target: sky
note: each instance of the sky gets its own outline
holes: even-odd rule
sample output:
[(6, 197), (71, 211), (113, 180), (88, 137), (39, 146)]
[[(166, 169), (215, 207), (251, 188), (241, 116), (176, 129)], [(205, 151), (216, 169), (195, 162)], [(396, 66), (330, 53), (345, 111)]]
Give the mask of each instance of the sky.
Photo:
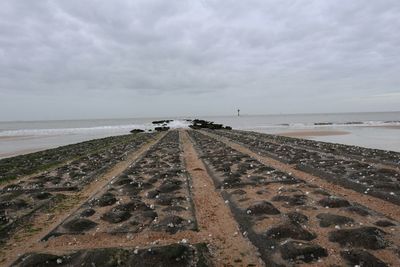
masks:
[(251, 0), (247, 1), (195, 0), (142, 0), (96, 0), (1, 0), (0, 5), (0, 120), (29, 120), (138, 117), (231, 115), (240, 107), (242, 114), (261, 114), (384, 111), (400, 110), (400, 0), (356, 0), (348, 1), (326, 0)]

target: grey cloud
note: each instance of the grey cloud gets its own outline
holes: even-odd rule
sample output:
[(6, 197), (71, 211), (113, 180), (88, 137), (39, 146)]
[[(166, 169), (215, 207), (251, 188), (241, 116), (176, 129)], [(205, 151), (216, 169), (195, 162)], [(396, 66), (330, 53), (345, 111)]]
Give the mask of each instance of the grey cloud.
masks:
[[(81, 100), (81, 107), (89, 117), (110, 117), (100, 106), (111, 94), (114, 100), (109, 103), (113, 116), (193, 115), (199, 113), (203, 104), (205, 115), (229, 114), (237, 105), (249, 113), (321, 112), (328, 111), (366, 111), (376, 95), (399, 92), (400, 50), (400, 2), (392, 0), (372, 1), (310, 1), (306, 0), (264, 1), (207, 1), (166, 1), (156, 0), (130, 1), (126, 0), (108, 1), (49, 1), (5, 0), (0, 2), (0, 111), (0, 119), (28, 119), (41, 117), (37, 106), (54, 108), (52, 100), (61, 99), (54, 116), (62, 118), (79, 117), (80, 113), (67, 109), (79, 94), (88, 98)], [(400, 103), (392, 101), (386, 106), (379, 98), (374, 108), (381, 110), (396, 109)], [(181, 105), (186, 101), (201, 101), (191, 109), (190, 105)], [(149, 108), (147, 113), (134, 107), (145, 108), (144, 100)], [(359, 99), (358, 102), (344, 101), (345, 97)], [(6, 105), (4, 101), (16, 101), (15, 105)], [(132, 108), (130, 112), (126, 98), (131, 100)], [(24, 106), (18, 105), (19, 99)]]

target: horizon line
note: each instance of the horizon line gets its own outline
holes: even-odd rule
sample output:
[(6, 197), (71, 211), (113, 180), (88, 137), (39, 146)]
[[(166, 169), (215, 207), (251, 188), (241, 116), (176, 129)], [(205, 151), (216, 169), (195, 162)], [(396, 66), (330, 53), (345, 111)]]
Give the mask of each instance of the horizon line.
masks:
[[(0, 120), (1, 123), (14, 122), (34, 122), (55, 121), (76, 121), (99, 120), (117, 120), (140, 119), (158, 119), (163, 118), (167, 119), (176, 118), (183, 119), (187, 118), (190, 119), (194, 118), (215, 117), (239, 117), (236, 115), (232, 114), (230, 115), (199, 115), (177, 116), (162, 116), (128, 117), (121, 117), (99, 118), (89, 118), (71, 119), (73, 118), (65, 119), (43, 119), (21, 120)], [(297, 115), (316, 115), (339, 114), (348, 114), (371, 113), (393, 113), (400, 112), (400, 110), (396, 111), (363, 111), (341, 112), (313, 112), (291, 113), (280, 113), (258, 114), (241, 114), (240, 117), (253, 116), (274, 116)]]

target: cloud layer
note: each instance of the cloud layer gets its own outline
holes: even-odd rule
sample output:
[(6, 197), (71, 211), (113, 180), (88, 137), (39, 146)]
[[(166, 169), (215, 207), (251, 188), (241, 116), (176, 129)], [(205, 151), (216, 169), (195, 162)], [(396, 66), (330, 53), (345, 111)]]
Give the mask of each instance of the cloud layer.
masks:
[(127, 0), (105, 1), (49, 1), (4, 0), (0, 2), (0, 120), (105, 117), (212, 115), (233, 114), (236, 107), (249, 114), (262, 113), (325, 112), (394, 110), (400, 106), (400, 34), (400, 3), (396, 0), (368, 1), (320, 1), (314, 0), (252, 1), (168, 1), (154, 0), (132, 1)]

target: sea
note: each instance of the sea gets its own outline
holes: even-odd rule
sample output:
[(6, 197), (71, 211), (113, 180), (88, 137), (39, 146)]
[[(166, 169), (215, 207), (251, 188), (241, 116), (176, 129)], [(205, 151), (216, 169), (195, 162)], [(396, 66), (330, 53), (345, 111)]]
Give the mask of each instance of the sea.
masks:
[[(309, 136), (305, 135), (300, 137), (314, 140), (352, 145), (400, 152), (400, 112), (370, 112), (366, 113), (342, 113), (320, 114), (287, 114), (265, 115), (217, 116), (141, 118), (107, 119), (73, 120), (31, 121), (14, 121), (0, 122), (0, 159), (60, 146), (108, 136), (128, 134), (130, 130), (137, 128), (147, 130), (155, 128), (151, 121), (168, 119), (173, 121), (168, 124), (171, 128), (183, 128), (188, 127), (190, 119), (198, 118), (228, 125), (236, 129), (254, 131), (273, 134), (279, 134), (303, 132), (326, 132), (326, 135)], [(334, 135), (329, 132), (339, 132), (347, 134)]]

